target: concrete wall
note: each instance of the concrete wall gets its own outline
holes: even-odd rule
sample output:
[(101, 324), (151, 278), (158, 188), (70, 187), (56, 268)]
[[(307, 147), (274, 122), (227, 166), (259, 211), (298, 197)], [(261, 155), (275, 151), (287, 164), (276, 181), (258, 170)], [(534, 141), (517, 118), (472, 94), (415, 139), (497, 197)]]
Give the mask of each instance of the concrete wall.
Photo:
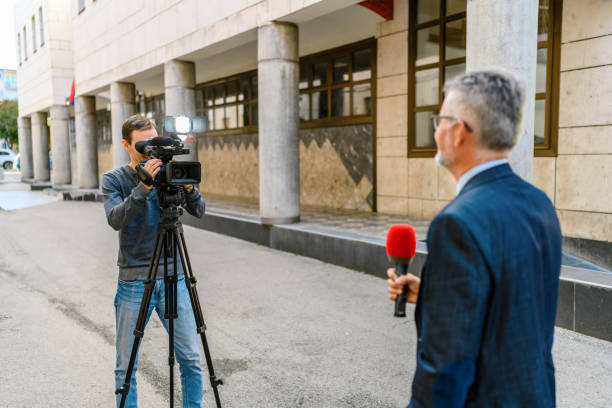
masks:
[(74, 64), (78, 93), (95, 93), (114, 81), (119, 81), (157, 68), (168, 60), (179, 58), (192, 61), (204, 59), (256, 40), (256, 28), (265, 22), (280, 19), (298, 24), (356, 4), (360, 0), (299, 0), (289, 1), (267, 0), (208, 0), (204, 2), (197, 0), (148, 1), (142, 0), (115, 0), (99, 1), (85, 0), (85, 10), (78, 14), (77, 1), (72, 1)]
[[(73, 75), (72, 66), (73, 62), (71, 41), (72, 35), (70, 11), (72, 0), (28, 0), (15, 3), (15, 29), (23, 36), (23, 26), (26, 25), (26, 36), (28, 44), (28, 59), (18, 66), (18, 78), (19, 108), (20, 116), (26, 116), (37, 111), (45, 111), (52, 105), (63, 105), (69, 95)], [(31, 17), (35, 15), (37, 51), (33, 54), (31, 24)], [(40, 34), (39, 9), (42, 5), (43, 11), (43, 22), (45, 43), (41, 47)], [(23, 38), (21, 39), (23, 61)]]

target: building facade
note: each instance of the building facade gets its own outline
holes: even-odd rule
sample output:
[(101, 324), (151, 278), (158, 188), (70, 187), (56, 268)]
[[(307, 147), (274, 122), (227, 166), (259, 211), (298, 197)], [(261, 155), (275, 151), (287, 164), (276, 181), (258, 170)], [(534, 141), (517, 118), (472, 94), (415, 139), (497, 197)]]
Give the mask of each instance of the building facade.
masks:
[[(612, 231), (612, 114), (609, 110), (612, 63), (612, 2), (601, 0), (522, 0), (514, 2), (450, 0), (307, 0), (165, 1), (76, 0), (67, 2), (65, 30), (71, 44), (71, 55), (65, 54), (70, 69), (24, 61), (18, 68), (21, 122), (64, 103), (73, 74), (76, 85), (73, 128), (76, 132), (76, 154), (71, 155), (74, 183), (82, 188), (98, 188), (100, 174), (128, 160), (120, 145), (122, 120), (137, 111), (153, 120), (161, 134), (163, 116), (181, 114), (206, 116), (208, 129), (189, 145), (203, 166), (201, 190), (207, 195), (260, 204), (261, 220), (288, 221), (298, 218), (300, 206), (330, 210), (375, 211), (430, 219), (454, 197), (455, 184), (449, 173), (436, 165), (431, 117), (441, 107), (443, 83), (467, 70), (486, 65), (483, 61), (495, 53), (502, 67), (526, 60), (528, 100), (520, 154), (521, 174), (547, 193), (560, 214), (566, 249), (605, 265), (611, 265)], [(26, 12), (16, 12), (18, 42), (31, 41), (31, 22), (41, 6), (44, 17), (48, 4), (30, 1)], [(33, 46), (25, 43), (19, 54), (34, 60)], [(514, 24), (495, 32), (487, 27), (508, 20)], [(54, 50), (39, 45), (37, 58)], [(19, 129), (27, 140), (28, 130), (26, 124)], [(521, 47), (523, 37), (533, 45)], [(44, 30), (53, 30), (51, 19)]]
[(18, 96), (17, 85), (17, 70), (0, 69), (0, 102), (4, 100), (17, 100)]
[(52, 175), (50, 169), (49, 150), (54, 157), (53, 180), (56, 185), (67, 185), (72, 183), (72, 161), (70, 123), (71, 110), (66, 103), (70, 92), (73, 75), (71, 0), (28, 0), (15, 3), (15, 19), (18, 69), (19, 140), (21, 159), (22, 177), (42, 183), (50, 183)]

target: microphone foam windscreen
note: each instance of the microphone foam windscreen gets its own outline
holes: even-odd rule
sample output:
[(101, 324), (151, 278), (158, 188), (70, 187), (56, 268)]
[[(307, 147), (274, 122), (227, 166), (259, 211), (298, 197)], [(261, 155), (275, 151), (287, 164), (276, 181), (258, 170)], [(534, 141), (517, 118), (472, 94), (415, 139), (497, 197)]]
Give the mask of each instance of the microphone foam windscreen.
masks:
[(412, 226), (407, 224), (396, 224), (391, 226), (387, 234), (386, 247), (387, 255), (394, 258), (409, 259), (414, 257), (416, 249), (416, 237), (415, 232)]

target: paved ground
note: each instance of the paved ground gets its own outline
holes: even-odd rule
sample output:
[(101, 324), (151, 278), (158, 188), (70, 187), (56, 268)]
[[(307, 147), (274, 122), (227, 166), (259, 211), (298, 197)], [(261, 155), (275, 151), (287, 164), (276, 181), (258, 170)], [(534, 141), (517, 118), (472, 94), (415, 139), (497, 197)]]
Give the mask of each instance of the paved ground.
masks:
[[(400, 320), (392, 318), (392, 304), (386, 300), (385, 283), (380, 279), (296, 255), (278, 251), (186, 226), (186, 238), (196, 273), (216, 370), (227, 382), (220, 389), (224, 407), (400, 407), (409, 400), (411, 375), (415, 364), (415, 335), (413, 319)], [(102, 204), (88, 202), (56, 202), (0, 213), (0, 362), (0, 407), (113, 407), (114, 317), (113, 302), (116, 280), (117, 233), (105, 224)], [(612, 344), (558, 328), (554, 352), (557, 369), (558, 402), (561, 407), (612, 407)], [(145, 333), (139, 375), (139, 392), (142, 407), (164, 406), (167, 393), (167, 341), (161, 324), (153, 317)], [(0, 183), (0, 208), (7, 190), (22, 188), (7, 181)], [(214, 407), (209, 385), (205, 383), (207, 406)]]

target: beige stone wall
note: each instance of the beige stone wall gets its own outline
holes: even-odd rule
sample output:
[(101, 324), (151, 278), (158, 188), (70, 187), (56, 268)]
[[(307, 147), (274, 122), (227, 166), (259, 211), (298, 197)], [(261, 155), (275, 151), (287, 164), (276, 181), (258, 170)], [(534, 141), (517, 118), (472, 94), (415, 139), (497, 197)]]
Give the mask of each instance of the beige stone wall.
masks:
[(200, 142), (198, 149), (198, 159), (202, 165), (202, 181), (199, 189), (205, 194), (209, 194), (214, 196), (235, 199), (250, 202), (258, 202), (259, 196), (259, 175), (258, 166), (259, 162), (258, 149), (252, 144), (243, 144), (239, 145), (228, 143), (223, 146), (211, 143), (206, 145)]
[[(564, 236), (612, 242), (612, 107), (612, 0), (589, 0), (582, 2), (566, 0), (563, 4), (558, 157), (534, 157), (534, 184), (543, 190), (555, 204), (562, 224)], [(432, 218), (454, 195), (455, 183), (448, 172), (438, 167), (432, 158), (407, 158), (407, 128), (412, 125), (407, 117), (408, 0), (395, 0), (395, 18), (391, 21), (380, 23), (378, 28), (377, 129), (377, 200), (379, 212), (401, 214), (415, 217)]]
[(564, 236), (612, 242), (612, 108), (612, 9), (612, 2), (605, 0), (587, 0), (581, 1), (564, 1), (563, 8), (559, 114), (558, 159), (545, 159), (552, 163), (541, 164), (549, 174), (554, 166), (555, 176), (551, 184), (549, 175), (541, 182), (554, 192), (554, 200), (561, 222)]
[[(364, 211), (372, 211), (371, 207), (368, 203), (368, 198), (372, 192), (373, 187), (372, 183), (365, 174), (358, 180), (354, 180), (341, 158), (341, 153), (332, 144), (330, 138), (321, 135), (319, 142), (313, 137), (307, 138), (301, 137), (299, 143), (300, 165), (300, 195), (301, 205), (311, 208), (338, 209)], [(259, 155), (257, 143), (257, 135), (204, 136), (199, 139), (198, 158), (202, 165), (202, 182), (199, 189), (206, 195), (241, 201), (257, 203), (259, 199)]]
[(432, 158), (411, 158), (407, 156), (408, 126), (411, 126), (407, 113), (408, 107), (408, 0), (394, 0), (394, 19), (379, 24), (378, 31), (377, 80), (377, 128), (376, 132), (377, 148), (377, 211), (383, 213), (400, 214), (420, 218), (433, 218), (454, 196), (455, 182), (448, 172), (438, 167)]

